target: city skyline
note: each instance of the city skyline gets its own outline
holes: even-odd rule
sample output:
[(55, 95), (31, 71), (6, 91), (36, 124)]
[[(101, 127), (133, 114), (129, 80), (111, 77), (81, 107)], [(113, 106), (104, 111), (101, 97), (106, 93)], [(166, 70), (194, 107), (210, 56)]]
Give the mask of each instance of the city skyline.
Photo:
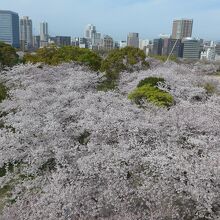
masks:
[(121, 0), (119, 3), (114, 0), (110, 2), (106, 0), (94, 0), (93, 2), (86, 0), (82, 1), (76, 0), (53, 1), (49, 0), (45, 3), (41, 0), (37, 1), (29, 0), (20, 0), (19, 4), (14, 0), (8, 0), (5, 2), (1, 3), (1, 10), (11, 10), (19, 13), (19, 17), (29, 16), (33, 23), (33, 34), (39, 34), (39, 23), (45, 20), (49, 23), (49, 31), (50, 35), (62, 35), (75, 37), (83, 35), (84, 29), (85, 26), (90, 23), (96, 25), (97, 29), (104, 34), (108, 34), (117, 40), (125, 40), (128, 32), (135, 32), (140, 33), (140, 38), (146, 38), (153, 39), (162, 33), (171, 34), (172, 30), (172, 23), (173, 19), (186, 18), (190, 18), (194, 19), (193, 37), (198, 37), (210, 40), (220, 40), (220, 30), (216, 28), (220, 22), (220, 3), (216, 0), (206, 0), (202, 2), (199, 0), (194, 0), (193, 3), (188, 0), (183, 2), (178, 0)]

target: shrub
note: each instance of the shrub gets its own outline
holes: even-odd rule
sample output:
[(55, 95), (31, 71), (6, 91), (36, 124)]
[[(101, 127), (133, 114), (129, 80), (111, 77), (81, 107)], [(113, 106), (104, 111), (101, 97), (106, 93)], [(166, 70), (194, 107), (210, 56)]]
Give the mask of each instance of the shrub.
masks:
[(140, 87), (144, 85), (157, 86), (159, 82), (165, 83), (165, 80), (163, 78), (153, 77), (147, 77), (149, 78), (145, 78), (145, 79), (140, 81), (137, 87)]
[(173, 105), (173, 98), (170, 94), (155, 87), (153, 87), (149, 85), (144, 85), (144, 86), (137, 88), (131, 93), (129, 95), (129, 99), (130, 99), (134, 100), (136, 104), (140, 104), (141, 99), (145, 99), (150, 102), (160, 107), (171, 107), (169, 106)]
[(129, 99), (134, 100), (135, 103), (139, 105), (141, 104), (141, 100), (144, 99), (160, 107), (169, 107), (173, 105), (174, 101), (173, 97), (167, 92), (159, 89), (159, 88), (156, 87), (158, 82), (164, 82), (166, 81), (162, 78), (150, 77), (139, 82), (138, 86), (137, 87), (134, 91), (130, 93), (128, 97)]

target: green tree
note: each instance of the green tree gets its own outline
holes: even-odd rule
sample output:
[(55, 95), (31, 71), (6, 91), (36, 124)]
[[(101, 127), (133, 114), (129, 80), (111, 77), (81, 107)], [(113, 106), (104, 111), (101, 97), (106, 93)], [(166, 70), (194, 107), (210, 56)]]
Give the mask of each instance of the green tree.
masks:
[(101, 68), (100, 70), (105, 73), (105, 75), (106, 79), (98, 86), (98, 90), (106, 91), (109, 90), (114, 89), (117, 85), (117, 81), (121, 72), (126, 71), (132, 72), (136, 70), (147, 69), (149, 68), (149, 63), (145, 61), (146, 57), (145, 52), (139, 49), (140, 48), (128, 47), (124, 47), (126, 48), (112, 50), (108, 55), (102, 62)]
[(36, 54), (29, 54), (25, 55), (24, 60), (24, 62), (30, 62), (35, 63), (39, 62), (44, 63), (50, 65), (57, 65), (63, 62), (68, 62), (75, 61), (84, 64), (88, 66), (93, 70), (96, 71), (100, 69), (101, 65), (102, 59), (98, 54), (93, 51), (86, 49), (70, 46), (66, 46), (59, 48), (54, 45), (51, 45), (53, 46), (41, 48), (36, 51)]
[(16, 53), (16, 49), (11, 46), (2, 42), (0, 42), (0, 65), (4, 67), (4, 66), (8, 66), (10, 67), (17, 64), (19, 62), (19, 58), (17, 54)]
[(101, 71), (106, 73), (106, 77), (110, 78), (114, 80), (118, 78), (120, 72), (124, 71), (128, 71), (132, 72), (132, 71), (136, 70), (135, 65), (135, 64), (139, 64), (140, 65), (136, 68), (142, 69), (146, 69), (150, 66), (149, 65), (145, 60), (146, 57), (145, 52), (137, 48), (131, 47), (124, 47), (126, 48), (112, 50), (108, 55), (106, 59), (102, 61)]

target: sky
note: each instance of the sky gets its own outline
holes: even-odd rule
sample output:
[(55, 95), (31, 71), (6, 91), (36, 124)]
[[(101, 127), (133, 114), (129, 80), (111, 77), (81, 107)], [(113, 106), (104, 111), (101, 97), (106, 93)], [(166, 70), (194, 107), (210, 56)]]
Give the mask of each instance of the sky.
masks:
[(128, 32), (139, 32), (142, 39), (150, 39), (157, 38), (161, 34), (170, 34), (172, 30), (172, 20), (178, 18), (192, 18), (194, 21), (193, 36), (209, 40), (220, 40), (220, 0), (0, 0), (0, 10), (11, 10), (19, 13), (19, 17), (28, 16), (32, 19), (34, 34), (39, 34), (39, 23), (42, 21), (47, 21), (49, 26), (49, 33), (51, 36), (62, 35), (74, 37), (79, 37), (83, 36), (86, 24), (94, 24), (99, 32), (110, 35), (116, 40), (125, 40)]

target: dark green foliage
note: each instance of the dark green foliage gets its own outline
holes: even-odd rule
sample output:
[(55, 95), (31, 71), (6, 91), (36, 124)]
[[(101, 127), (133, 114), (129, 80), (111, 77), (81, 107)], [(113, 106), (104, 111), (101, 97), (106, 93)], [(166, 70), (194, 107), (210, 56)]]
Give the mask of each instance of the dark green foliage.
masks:
[(144, 85), (144, 86), (137, 88), (131, 93), (129, 94), (129, 98), (135, 101), (135, 103), (140, 104), (141, 99), (145, 99), (160, 107), (169, 107), (173, 105), (173, 98), (170, 94), (155, 87), (153, 87), (149, 85)]
[(3, 167), (0, 168), (0, 177), (2, 177), (6, 175), (7, 173), (7, 171), (12, 172), (14, 172), (14, 164), (10, 162), (9, 163), (5, 163)]
[(78, 57), (78, 58), (77, 62), (78, 61), (85, 64), (91, 68), (92, 70), (97, 71), (100, 69), (101, 65), (101, 58), (95, 53), (89, 50), (87, 50), (87, 52)]
[(145, 80), (141, 80), (137, 86), (138, 87), (140, 87), (144, 85), (149, 85), (154, 87), (158, 85), (159, 82), (165, 83), (165, 80), (163, 78), (153, 77), (149, 77), (147, 78), (143, 79)]
[(105, 72), (105, 75), (106, 79), (98, 86), (98, 90), (100, 90), (105, 91), (115, 89), (117, 85), (117, 81), (121, 72), (126, 71), (132, 72), (136, 70), (147, 69), (149, 68), (149, 63), (145, 61), (146, 56), (144, 52), (141, 50), (137, 48), (131, 47), (124, 47), (126, 48), (112, 50), (108, 55), (105, 60), (103, 60), (100, 71)]
[(49, 159), (43, 164), (42, 165), (39, 169), (40, 172), (51, 171), (56, 170), (56, 162), (55, 158), (51, 158)]
[(88, 131), (84, 131), (78, 138), (79, 143), (83, 145), (85, 145), (89, 142), (89, 138), (90, 134)]
[(108, 55), (106, 59), (102, 61), (101, 70), (103, 72), (105, 72), (106, 76), (114, 80), (118, 78), (119, 73), (123, 71), (131, 71), (135, 70), (134, 67), (135, 64), (140, 64), (140, 69), (146, 69), (150, 66), (149, 65), (145, 60), (146, 56), (144, 52), (141, 50), (137, 48), (131, 47), (124, 47), (126, 48), (112, 50)]
[(28, 54), (24, 56), (24, 62), (29, 62), (36, 63), (41, 62), (50, 65), (57, 65), (64, 62), (68, 62), (75, 61), (84, 64), (88, 66), (93, 70), (96, 71), (100, 69), (101, 65), (102, 58), (96, 53), (88, 49), (84, 49), (76, 47), (68, 46), (64, 46), (66, 47), (59, 48), (53, 45), (49, 47), (47, 47), (41, 48), (37, 50), (36, 54)]
[(112, 80), (107, 78), (101, 82), (97, 87), (98, 92), (99, 91), (103, 91), (106, 92), (110, 90), (114, 90), (115, 89), (117, 85), (115, 80)]
[(7, 172), (5, 164), (4, 166), (0, 168), (0, 177), (1, 177), (5, 176)]
[(2, 64), (3, 68), (4, 66), (8, 66), (10, 67), (17, 64), (19, 60), (19, 58), (17, 54), (16, 53), (16, 49), (11, 46), (2, 42), (0, 42), (0, 67)]
[(163, 91), (156, 87), (157, 83), (160, 82), (165, 82), (164, 79), (160, 78), (150, 77), (140, 81), (140, 82), (135, 90), (129, 94), (128, 98), (132, 100), (134, 100), (135, 103), (139, 105), (141, 104), (141, 100), (144, 99), (160, 107), (169, 107), (173, 105), (174, 101), (173, 97), (167, 92), (165, 91)]
[(15, 204), (17, 200), (16, 198), (12, 199), (8, 199), (7, 202), (12, 205), (13, 204)]
[(7, 88), (3, 85), (5, 84), (0, 83), (0, 104), (7, 96)]
[(8, 184), (9, 185), (5, 185), (1, 188), (0, 189), (0, 198), (5, 196), (10, 192), (12, 187)]
[(7, 116), (9, 114), (6, 112), (0, 112), (0, 118)]
[(14, 172), (14, 164), (10, 162), (8, 164), (8, 171), (10, 172)]

